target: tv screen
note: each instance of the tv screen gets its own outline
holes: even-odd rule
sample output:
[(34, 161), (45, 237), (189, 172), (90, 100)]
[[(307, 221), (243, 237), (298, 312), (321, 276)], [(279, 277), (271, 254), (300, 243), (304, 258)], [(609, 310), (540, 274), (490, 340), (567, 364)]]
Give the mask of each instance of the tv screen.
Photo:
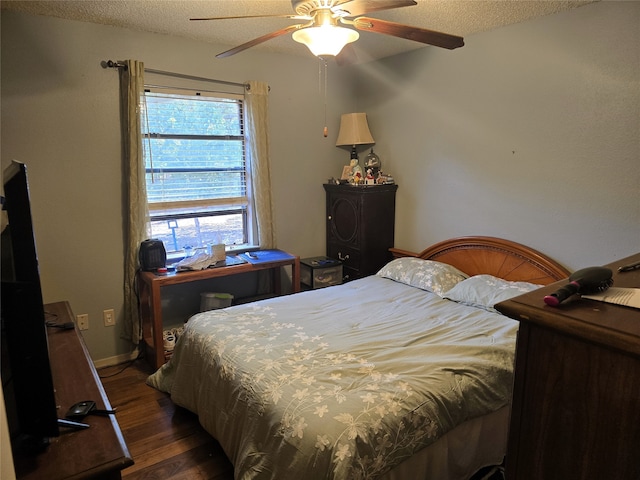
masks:
[(3, 209), (7, 211), (8, 225), (2, 233), (1, 243), (2, 259), (1, 308), (0, 312), (2, 331), (2, 378), (8, 422), (14, 449), (36, 449), (47, 445), (48, 439), (59, 435), (55, 395), (50, 365), (45, 316), (31, 212), (26, 166), (15, 161), (4, 172), (4, 188)]

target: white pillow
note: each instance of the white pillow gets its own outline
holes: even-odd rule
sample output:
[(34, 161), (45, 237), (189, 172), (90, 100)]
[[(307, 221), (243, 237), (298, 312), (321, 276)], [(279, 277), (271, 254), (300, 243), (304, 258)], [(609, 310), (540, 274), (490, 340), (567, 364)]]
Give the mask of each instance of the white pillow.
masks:
[(394, 260), (385, 265), (377, 274), (377, 275), (418, 288), (429, 291), (441, 296), (461, 281), (469, 276), (450, 265), (440, 262), (412, 257), (403, 257)]
[(540, 288), (543, 285), (538, 285), (526, 282), (517, 282), (504, 280), (490, 275), (483, 274), (470, 277), (458, 283), (442, 296), (447, 299), (460, 303), (481, 308), (495, 312), (494, 305), (500, 302)]

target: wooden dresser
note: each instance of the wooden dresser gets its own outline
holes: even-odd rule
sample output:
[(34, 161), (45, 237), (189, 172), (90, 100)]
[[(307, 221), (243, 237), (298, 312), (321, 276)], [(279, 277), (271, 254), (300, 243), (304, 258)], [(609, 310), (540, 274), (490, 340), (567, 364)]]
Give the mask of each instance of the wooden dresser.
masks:
[[(121, 478), (121, 470), (133, 464), (115, 415), (101, 416), (89, 415), (81, 421), (90, 425), (89, 429), (77, 430), (62, 428), (60, 436), (52, 439), (45, 451), (39, 454), (15, 458), (16, 475), (19, 480), (27, 479), (42, 480), (83, 479), (115, 480)], [(48, 328), (49, 355), (59, 414), (59, 418), (63, 418), (70, 407), (80, 401), (95, 400), (97, 409), (111, 409), (108, 399), (78, 329), (65, 330), (54, 328)], [(73, 321), (73, 314), (67, 301), (44, 305), (48, 320), (58, 324), (62, 324)]]
[[(640, 309), (620, 306), (574, 297), (555, 308), (544, 305), (543, 298), (568, 282), (562, 281), (496, 305), (499, 311), (520, 322), (516, 356), (513, 402), (506, 463), (507, 480), (595, 479), (640, 480)], [(607, 265), (614, 271), (614, 286), (640, 288), (640, 270), (618, 273), (618, 267), (640, 260), (639, 254)]]

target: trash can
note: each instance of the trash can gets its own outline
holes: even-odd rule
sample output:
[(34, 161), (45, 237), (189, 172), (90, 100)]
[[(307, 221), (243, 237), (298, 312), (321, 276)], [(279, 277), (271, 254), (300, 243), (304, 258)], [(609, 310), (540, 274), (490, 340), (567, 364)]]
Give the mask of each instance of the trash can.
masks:
[(205, 292), (201, 294), (200, 312), (211, 310), (224, 308), (230, 306), (234, 297), (233, 295), (228, 293), (223, 293)]

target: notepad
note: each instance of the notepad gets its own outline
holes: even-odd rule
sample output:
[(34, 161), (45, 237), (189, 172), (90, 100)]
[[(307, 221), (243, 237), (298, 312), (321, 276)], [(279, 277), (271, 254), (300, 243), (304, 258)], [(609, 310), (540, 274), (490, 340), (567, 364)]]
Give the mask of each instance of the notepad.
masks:
[(635, 308), (640, 308), (640, 288), (612, 287), (600, 293), (591, 295), (582, 295), (582, 298), (584, 298)]

